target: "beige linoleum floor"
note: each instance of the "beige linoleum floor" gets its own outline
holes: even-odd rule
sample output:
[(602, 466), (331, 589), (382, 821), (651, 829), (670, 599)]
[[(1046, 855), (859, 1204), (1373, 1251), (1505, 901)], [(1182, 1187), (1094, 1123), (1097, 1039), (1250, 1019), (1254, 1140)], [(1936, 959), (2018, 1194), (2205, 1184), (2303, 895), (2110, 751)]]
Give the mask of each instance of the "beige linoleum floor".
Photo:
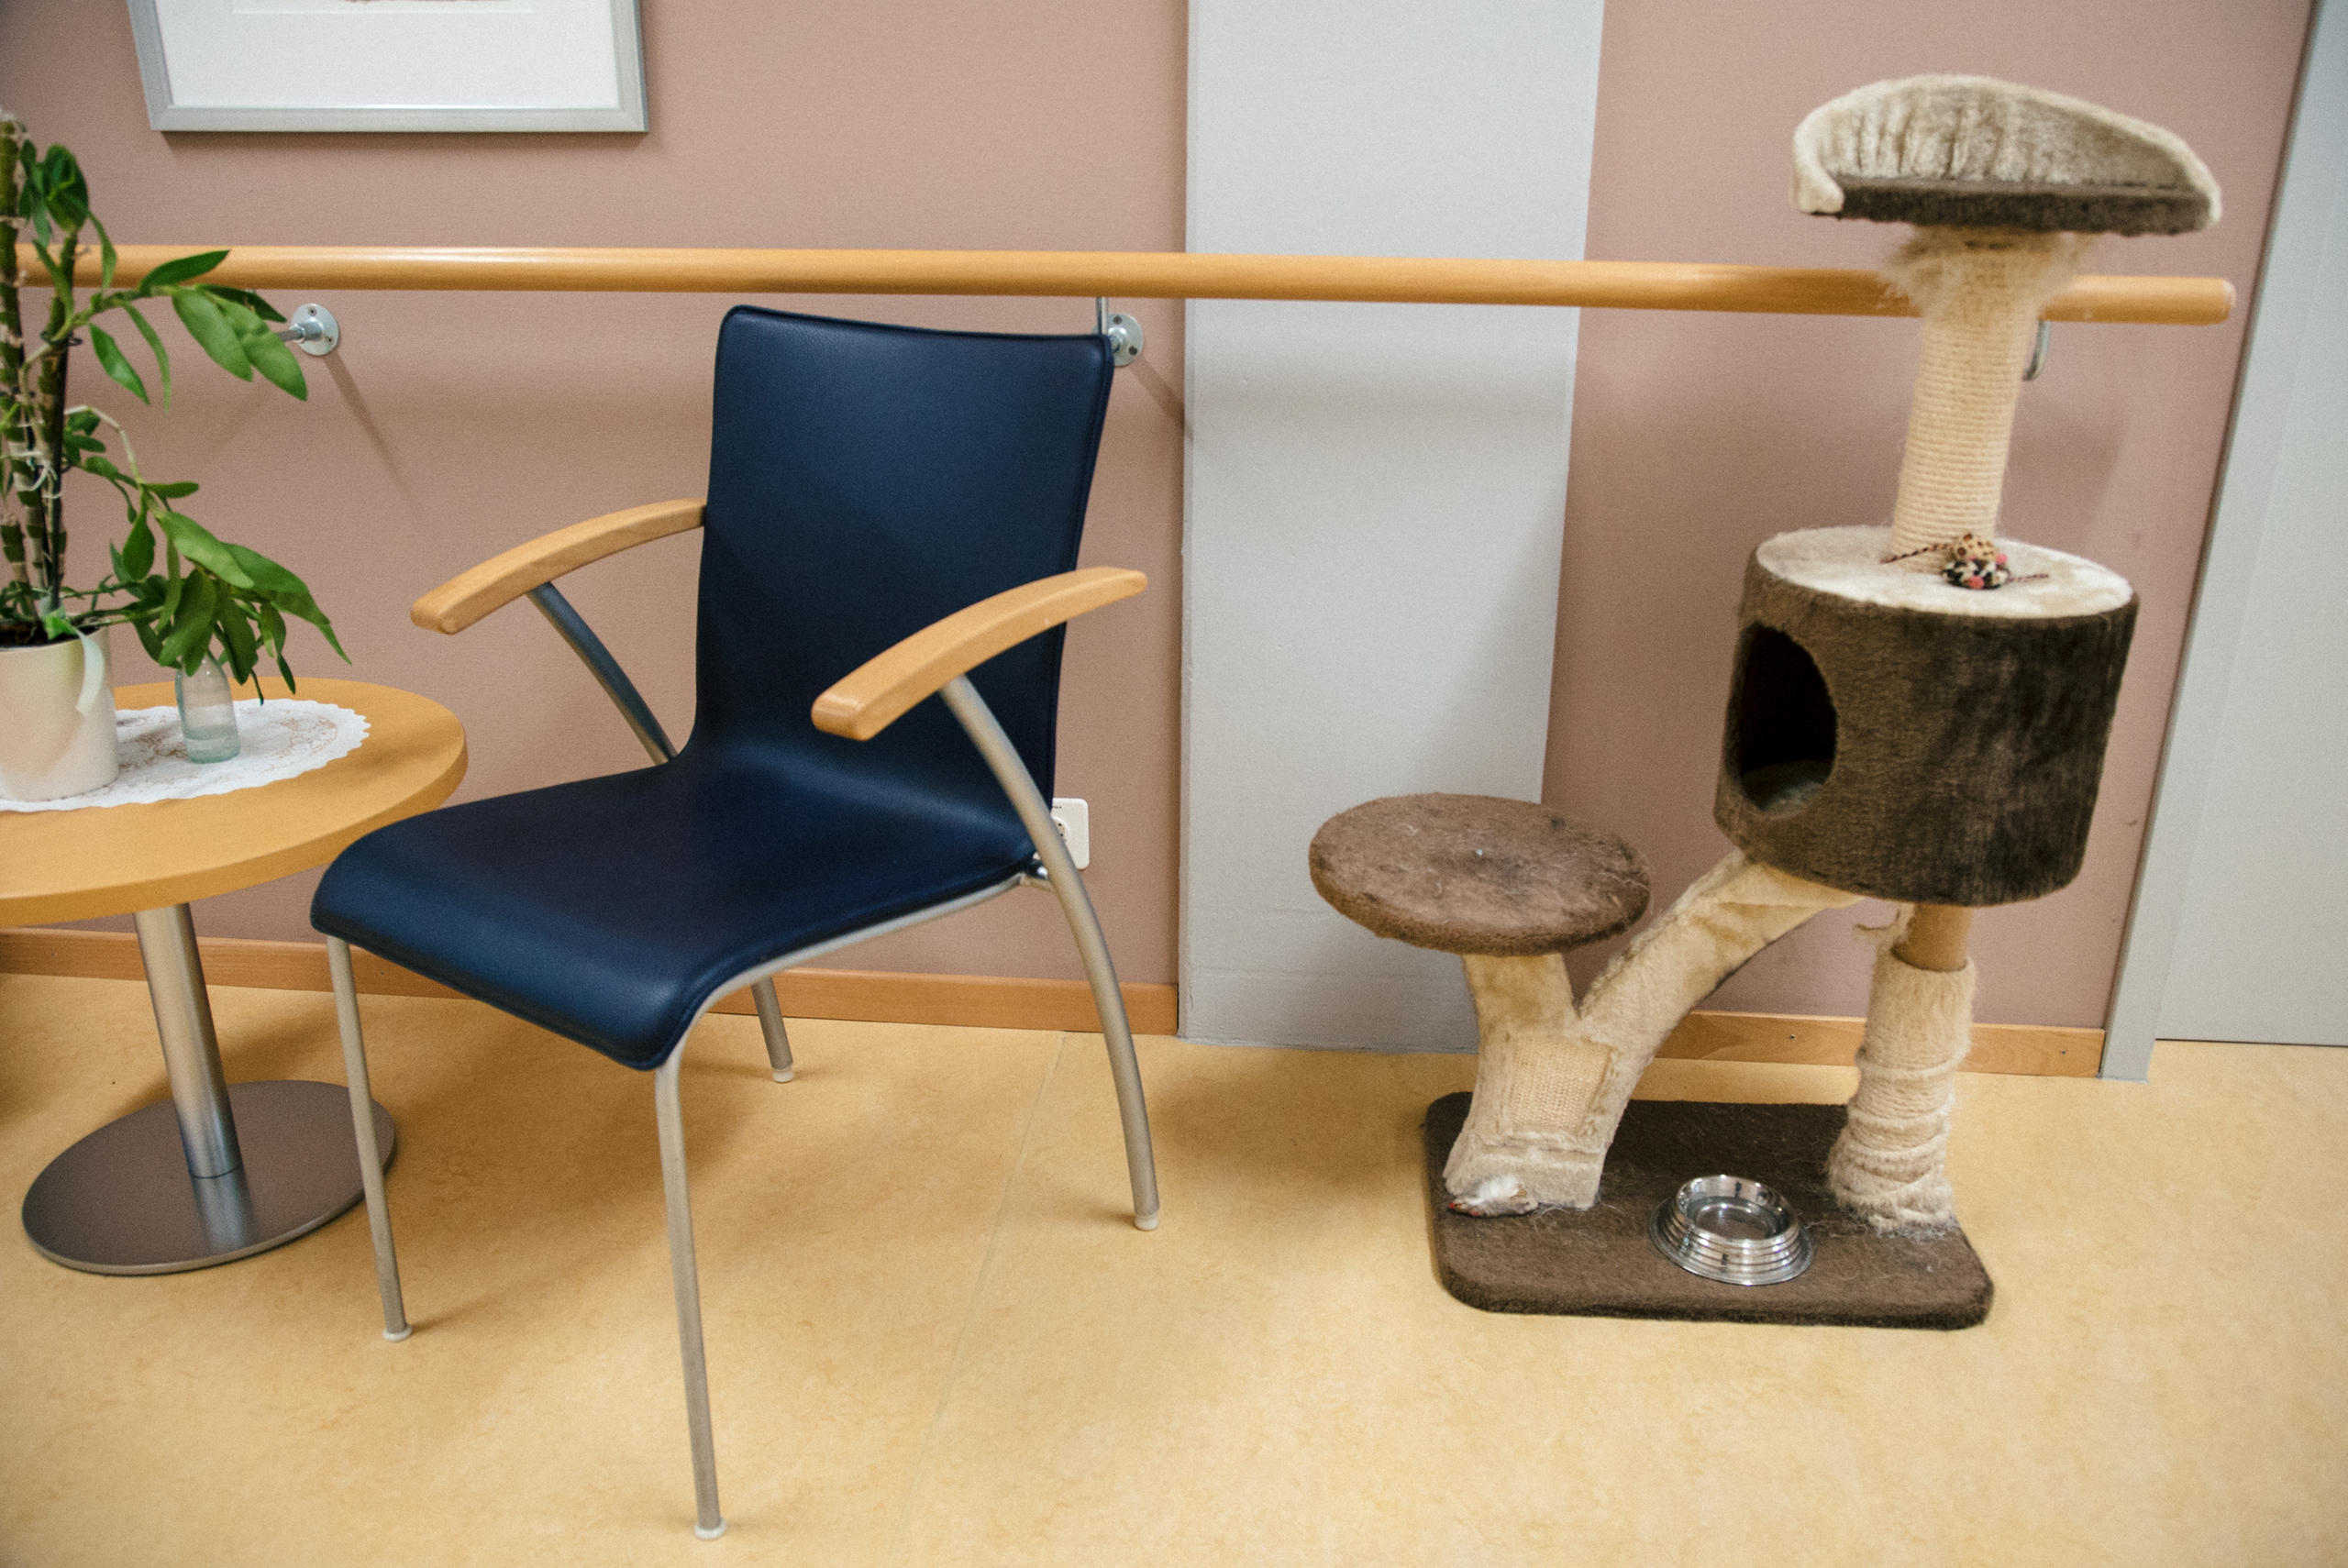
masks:
[[(0, 1243), (0, 1562), (10, 1564), (2297, 1564), (2348, 1562), (2348, 1051), (2165, 1045), (2150, 1086), (1967, 1076), (1953, 1157), (1964, 1219), (1999, 1289), (1988, 1323), (1958, 1334), (1495, 1317), (1452, 1302), (1428, 1265), (1415, 1127), (1430, 1098), (1471, 1082), (1468, 1059), (1230, 1050), (1144, 1041), (1168, 1209), (1155, 1235), (1129, 1227), (1112, 1094), (1095, 1036), (816, 1022), (796, 1025), (800, 1081), (771, 1085), (750, 1019), (714, 1019), (692, 1047), (683, 1086), (728, 1535), (695, 1541), (648, 1080), (468, 1003), (370, 999), (377, 1089), (403, 1129), (390, 1183), (416, 1334), (403, 1345), (381, 1340), (364, 1223), (357, 1212), (286, 1248), (224, 1268), (145, 1280), (82, 1275)], [(0, 1190), (15, 1196), (74, 1136), (163, 1092), (142, 987), (0, 976)], [(215, 998), (231, 1077), (340, 1077), (327, 997), (222, 989)], [(1665, 1063), (1648, 1092), (1745, 1099), (1841, 1099), (1843, 1070)]]

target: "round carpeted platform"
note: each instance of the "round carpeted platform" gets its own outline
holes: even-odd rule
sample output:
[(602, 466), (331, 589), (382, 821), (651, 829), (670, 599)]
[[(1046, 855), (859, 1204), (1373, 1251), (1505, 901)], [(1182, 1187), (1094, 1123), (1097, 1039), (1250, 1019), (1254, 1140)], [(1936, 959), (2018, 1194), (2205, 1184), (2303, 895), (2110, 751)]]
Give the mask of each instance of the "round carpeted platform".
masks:
[(1480, 796), (1433, 793), (1378, 799), (1343, 812), (1324, 823), (1310, 846), (1310, 869), (1315, 887), (1334, 908), (1375, 933), (1425, 948), (1464, 955), (1521, 956), (1563, 952), (1618, 933), (1640, 918), (1648, 904), (1648, 876), (1641, 857), (1623, 839), (1534, 803)]

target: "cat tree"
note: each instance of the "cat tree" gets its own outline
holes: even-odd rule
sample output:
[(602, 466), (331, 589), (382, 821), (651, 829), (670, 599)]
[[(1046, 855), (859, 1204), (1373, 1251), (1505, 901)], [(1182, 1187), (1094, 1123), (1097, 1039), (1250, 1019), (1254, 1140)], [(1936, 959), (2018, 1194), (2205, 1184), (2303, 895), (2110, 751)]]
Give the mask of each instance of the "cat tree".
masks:
[[(2078, 873), (2137, 607), (2119, 575), (2066, 552), (1999, 538), (1999, 507), (2014, 410), (2042, 309), (2070, 280), (2086, 234), (2184, 233), (2216, 221), (2220, 195), (2205, 167), (2176, 136), (2090, 104), (1985, 78), (1930, 75), (1864, 87), (1810, 114), (1794, 136), (1794, 200), (1811, 214), (1916, 226), (1886, 273), (1922, 315), (1922, 346), (1890, 525), (1823, 527), (1777, 536), (1748, 561), (1714, 812), (1735, 849), (1635, 936), (1576, 1003), (1553, 987), (1538, 1024), (1470, 965), (1480, 1020), (1507, 1019), (1505, 1044), (1488, 1028), (1475, 1097), (1441, 1170), (1449, 1209), (1459, 1216), (1534, 1216), (1554, 1243), (1558, 1214), (1592, 1206), (1633, 1088), (1678, 1020), (1760, 949), (1822, 911), (1873, 896), (1903, 906), (1879, 940), (1856, 1089), (1822, 1173), (1833, 1203), (1874, 1235), (1962, 1249), (1944, 1160), (1956, 1068), (1969, 1043), (1975, 970), (1966, 950), (1972, 911), (2054, 892)], [(1337, 907), (1360, 919), (1347, 869), (1367, 863), (1357, 835), (1343, 866), (1325, 867), (1316, 840), (1315, 879)], [(1501, 1306), (1532, 1310), (1640, 1310), (1633, 1305), (1540, 1304), (1520, 1259)], [(1390, 878), (1413, 851), (1387, 845)], [(1485, 857), (1513, 852), (1497, 827)], [(1927, 1273), (1947, 1259), (1900, 1253)], [(1772, 1316), (1751, 1306), (1720, 1315)]]

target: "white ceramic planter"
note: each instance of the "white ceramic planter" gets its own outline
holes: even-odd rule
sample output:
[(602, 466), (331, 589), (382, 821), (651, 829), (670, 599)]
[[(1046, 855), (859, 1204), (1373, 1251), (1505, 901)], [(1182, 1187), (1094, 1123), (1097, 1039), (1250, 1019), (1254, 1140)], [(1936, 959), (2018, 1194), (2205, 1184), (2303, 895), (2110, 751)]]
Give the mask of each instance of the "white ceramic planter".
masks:
[(28, 648), (0, 648), (0, 800), (45, 801), (83, 793), (111, 782), (116, 775), (116, 723), (105, 630), (87, 638)]

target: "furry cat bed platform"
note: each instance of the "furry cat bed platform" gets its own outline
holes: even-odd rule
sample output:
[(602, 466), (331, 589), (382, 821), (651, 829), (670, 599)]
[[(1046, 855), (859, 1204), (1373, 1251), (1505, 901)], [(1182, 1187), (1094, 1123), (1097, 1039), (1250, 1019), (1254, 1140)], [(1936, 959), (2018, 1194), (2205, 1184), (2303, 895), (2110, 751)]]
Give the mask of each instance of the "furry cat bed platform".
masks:
[(1891, 529), (1861, 526), (1804, 530), (1767, 540), (1749, 559), (1714, 819), (1752, 858), (1822, 885), (1898, 901), (1980, 907), (2038, 898), (2069, 884), (2082, 864), (2137, 608), (2134, 592), (2116, 573), (2066, 553), (2002, 540), (2022, 579), (1993, 591), (1968, 591), (1884, 559), (1894, 549)]
[[(1444, 1286), (1459, 1300), (1486, 1311), (1951, 1330), (1973, 1326), (1987, 1318), (1993, 1285), (1960, 1229), (1925, 1237), (1877, 1233), (1833, 1203), (1825, 1186), (1825, 1160), (1845, 1115), (1840, 1105), (1634, 1101), (1625, 1110), (1614, 1138), (1596, 1205), (1586, 1210), (1549, 1209), (1518, 1216), (1471, 1218), (1450, 1211), (1442, 1170), (1468, 1111), (1470, 1095), (1456, 1092), (1434, 1101), (1425, 1120), (1426, 1177), (1435, 1264)], [(1722, 1172), (1759, 1179), (1776, 1188), (1791, 1202), (1814, 1240), (1815, 1260), (1800, 1277), (1778, 1285), (1742, 1287), (1700, 1278), (1667, 1261), (1648, 1241), (1648, 1217), (1687, 1178)]]

